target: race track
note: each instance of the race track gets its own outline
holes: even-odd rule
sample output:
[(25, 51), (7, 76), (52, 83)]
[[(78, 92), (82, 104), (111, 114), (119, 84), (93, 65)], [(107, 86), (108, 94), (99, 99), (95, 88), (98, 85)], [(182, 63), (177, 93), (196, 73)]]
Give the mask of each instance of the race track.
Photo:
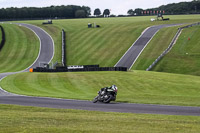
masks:
[[(15, 94), (9, 93), (0, 88), (0, 104), (11, 104), (27, 106), (32, 106), (43, 107), (56, 108), (71, 109), (90, 110), (94, 111), (115, 112), (134, 113), (155, 114), (178, 115), (185, 115), (200, 116), (200, 107), (192, 107), (172, 106), (157, 105), (143, 104), (137, 104), (121, 103), (117, 103), (103, 104), (99, 103), (95, 104), (90, 101), (76, 100), (59, 99), (51, 98), (33, 97), (27, 96), (22, 96)], [(130, 68), (141, 52), (147, 44), (160, 28), (171, 26), (175, 25), (162, 25), (160, 26), (155, 26), (151, 27), (144, 32), (140, 37), (126, 53), (118, 63), (117, 66), (126, 66)], [(29, 68), (39, 66), (39, 62), (50, 62), (54, 54), (54, 44), (52, 38), (42, 29), (32, 25), (24, 24), (18, 24), (28, 28), (35, 32), (40, 40), (41, 49), (40, 47), (40, 53), (37, 59)], [(0, 73), (0, 80), (5, 77), (12, 74), (19, 73), (19, 72), (13, 73)], [(27, 69), (20, 72), (28, 71), (28, 67)], [(137, 54), (132, 54), (132, 52), (137, 52)], [(131, 56), (134, 55), (135, 59)], [(143, 46), (138, 46), (141, 44)]]

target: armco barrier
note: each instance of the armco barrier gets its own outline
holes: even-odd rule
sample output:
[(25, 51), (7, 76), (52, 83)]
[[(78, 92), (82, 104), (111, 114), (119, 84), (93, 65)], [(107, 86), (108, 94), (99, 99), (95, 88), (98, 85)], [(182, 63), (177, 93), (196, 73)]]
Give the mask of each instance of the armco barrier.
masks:
[(3, 28), (0, 24), (0, 28), (2, 33), (2, 39), (0, 43), (0, 50), (1, 50), (5, 43), (5, 33)]
[(65, 36), (65, 32), (66, 31), (62, 30), (62, 65), (65, 66), (66, 66), (66, 44), (65, 41), (66, 43)]
[(84, 68), (70, 69), (67, 68), (69, 67), (56, 67), (56, 69), (50, 69), (39, 67), (33, 69), (33, 72), (80, 72), (95, 71), (127, 71), (127, 68), (125, 67), (99, 67), (99, 65), (87, 65), (89, 66), (84, 66)]
[(188, 28), (193, 26), (200, 25), (200, 22), (196, 23), (189, 25), (179, 28), (177, 32), (169, 46), (155, 61), (146, 69), (146, 71), (150, 71), (162, 58), (164, 56), (170, 51), (176, 42), (176, 41), (181, 33), (181, 32), (184, 28)]

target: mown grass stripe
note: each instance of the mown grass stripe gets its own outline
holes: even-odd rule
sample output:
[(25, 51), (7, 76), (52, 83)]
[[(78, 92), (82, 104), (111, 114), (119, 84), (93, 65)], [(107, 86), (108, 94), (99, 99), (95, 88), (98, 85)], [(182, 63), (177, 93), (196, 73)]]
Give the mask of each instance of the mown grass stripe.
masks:
[[(87, 43), (87, 47), (83, 47), (85, 48), (81, 50), (77, 56), (79, 57), (77, 61), (79, 63), (83, 63), (84, 61), (85, 59), (88, 64), (90, 61), (90, 57), (93, 57), (93, 54), (96, 52), (98, 52), (98, 49), (97, 49), (100, 45), (100, 47), (105, 44), (102, 43), (106, 43), (105, 39), (104, 39), (100, 37), (97, 39), (99, 39), (98, 43), (94, 44), (91, 42), (88, 44)], [(99, 56), (100, 59), (101, 57), (104, 53), (101, 53), (101, 56)], [(105, 31), (101, 33), (104, 34), (106, 33), (103, 33), (107, 31)], [(99, 62), (98, 59), (97, 62)], [(100, 34), (99, 36), (101, 36)], [(92, 52), (93, 51), (95, 52)], [(90, 55), (92, 56), (89, 56)], [(86, 60), (87, 59), (89, 60)]]
[(65, 88), (66, 94), (70, 94), (70, 95), (74, 93), (75, 92), (76, 94), (76, 91), (73, 86), (72, 81), (71, 83), (69, 79), (71, 78), (71, 77), (67, 75), (59, 74), (59, 80), (61, 83), (59, 84), (64, 85), (61, 87)]
[[(23, 67), (22, 64), (25, 65), (26, 65), (27, 60), (22, 61), (24, 58), (24, 56), (28, 55), (30, 51), (28, 51), (28, 47), (27, 45), (28, 43), (27, 38), (23, 37), (25, 36), (20, 36), (16, 41), (18, 40), (19, 42), (16, 46), (16, 48), (14, 47), (12, 48), (12, 52), (17, 51), (16, 49), (17, 49), (21, 50), (20, 51), (19, 50), (20, 54), (19, 53), (15, 53), (16, 56), (14, 57), (17, 59), (21, 59), (19, 60), (15, 60), (15, 61), (11, 63), (12, 62), (8, 63), (13, 65), (10, 65), (10, 70), (13, 66), (13, 68), (16, 66), (20, 68), (22, 71)], [(18, 27), (17, 26), (17, 30), (20, 31), (16, 33), (15, 31), (14, 35), (19, 34), (23, 35), (24, 31)]]
[(0, 55), (0, 62), (1, 60), (0, 69), (0, 73), (3, 72), (13, 72), (23, 70), (32, 64), (36, 58), (38, 53), (39, 53), (39, 41), (33, 32), (26, 28), (15, 25), (7, 24), (3, 24), (5, 28), (6, 36), (6, 40), (4, 48), (1, 50)]
[[(49, 89), (50, 87), (52, 92), (62, 93), (60, 94), (64, 93), (65, 94), (66, 93), (65, 89), (62, 89), (62, 84), (60, 82), (60, 77), (56, 74), (49, 74), (48, 79)], [(54, 82), (52, 81), (55, 80)], [(59, 84), (56, 84), (57, 83)]]
[[(92, 44), (91, 40), (95, 37), (93, 36), (97, 36), (98, 35), (98, 31), (97, 33), (93, 33), (93, 35), (87, 35), (91, 37), (89, 37), (86, 39), (85, 39), (81, 42), (79, 42), (78, 46), (75, 47), (77, 47), (73, 54), (74, 54), (75, 58), (78, 57), (80, 57), (77, 62), (80, 63), (81, 58), (86, 55), (88, 54), (86, 53), (89, 53), (91, 48), (95, 46), (96, 46), (96, 44)], [(81, 55), (83, 56), (80, 56)]]
[[(97, 62), (100, 62), (98, 63), (102, 65), (100, 66), (106, 66), (108, 65), (104, 63), (106, 62), (102, 62), (104, 61), (102, 60), (104, 56), (110, 57), (106, 54), (112, 54), (111, 52), (112, 47), (108, 47), (111, 45), (116, 45), (109, 42), (111, 41), (109, 41), (111, 37), (110, 34), (112, 34), (118, 31), (121, 27), (122, 26), (117, 26), (117, 28), (114, 24), (112, 28), (113, 29), (114, 29), (113, 31), (107, 30), (105, 30), (98, 35), (99, 37), (100, 38), (96, 37), (98, 38), (93, 41), (98, 40), (100, 40), (96, 44), (91, 42), (91, 47), (82, 52), (79, 53), (82, 54), (81, 58), (79, 58), (79, 62), (83, 62), (84, 60), (89, 59), (94, 56), (93, 53), (99, 53), (99, 55), (95, 57), (97, 59), (98, 58)], [(91, 60), (87, 60), (87, 62), (89, 61)], [(107, 34), (107, 36), (104, 35)]]
[[(106, 52), (102, 57), (102, 62), (103, 60), (105, 64), (108, 64), (105, 66), (114, 66), (114, 64), (111, 64), (113, 59), (117, 57), (116, 55), (120, 55), (118, 53), (119, 50), (120, 52), (120, 49), (124, 49), (123, 45), (121, 45), (125, 42), (123, 41), (127, 39), (125, 38), (121, 38), (121, 34), (117, 32), (119, 31), (119, 30), (124, 28), (126, 26), (124, 25), (120, 26), (120, 27), (116, 29), (116, 31), (114, 30), (112, 34), (114, 34), (115, 37), (110, 39), (109, 41), (106, 49), (112, 49), (113, 52)], [(111, 42), (116, 42), (112, 44)], [(120, 42), (122, 43), (119, 43)]]
[[(104, 54), (103, 53), (100, 59), (100, 62), (104, 63), (103, 66), (109, 66), (111, 67), (115, 65), (109, 65), (114, 61), (112, 61), (114, 56), (114, 58), (118, 57), (115, 55), (118, 55), (117, 52), (115, 52), (115, 50), (117, 51), (122, 47), (118, 47), (117, 50), (116, 49), (118, 41), (119, 43), (120, 37), (120, 36), (113, 35), (116, 36), (113, 38), (119, 38), (114, 40), (113, 41), (115, 43), (112, 43), (112, 40), (111, 38), (109, 42), (108, 40), (106, 47), (105, 47), (101, 50), (105, 51)], [(112, 32), (116, 32), (118, 31), (114, 31)], [(117, 28), (116, 30), (118, 30)], [(109, 41), (109, 38), (108, 39)]]
[[(42, 96), (42, 95), (46, 96), (46, 93), (48, 96), (48, 91), (44, 90), (39, 83), (40, 77), (39, 79), (40, 75), (39, 73), (37, 74), (32, 75), (28, 75), (27, 74), (26, 79), (27, 84), (26, 85), (28, 89), (31, 89), (27, 92), (31, 93), (28, 95), (32, 94), (37, 93), (37, 95)], [(34, 83), (33, 85), (29, 83), (30, 81)]]
[[(17, 42), (19, 41), (17, 37), (14, 35), (17, 33), (14, 29), (12, 32), (13, 27), (12, 29), (13, 26), (9, 26), (11, 27), (5, 27), (6, 40), (4, 48), (1, 50), (4, 52), (1, 52), (2, 58), (2, 59), (5, 58), (5, 55), (6, 55), (6, 59), (3, 60), (5, 61), (2, 61), (1, 65), (2, 69), (0, 70), (1, 72), (3, 68), (4, 69), (6, 69), (3, 71), (8, 71), (12, 66), (13, 64), (10, 62), (15, 62), (16, 60), (16, 55), (17, 57), (16, 53), (17, 53), (16, 49), (17, 49), (15, 44), (17, 43), (14, 42), (12, 42), (12, 40), (13, 39), (13, 40), (15, 40)], [(13, 37), (10, 39), (8, 38)]]

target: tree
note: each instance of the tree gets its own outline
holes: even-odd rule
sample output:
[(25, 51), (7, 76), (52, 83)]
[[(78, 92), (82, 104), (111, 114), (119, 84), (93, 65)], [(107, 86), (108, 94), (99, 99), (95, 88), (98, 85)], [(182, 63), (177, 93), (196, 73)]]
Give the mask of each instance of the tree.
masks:
[(84, 10), (77, 10), (75, 13), (75, 17), (78, 18), (85, 18), (86, 16), (86, 14)]
[(131, 9), (129, 10), (128, 10), (127, 14), (131, 15), (132, 17), (134, 15), (134, 11)]
[(32, 7), (14, 8), (14, 7), (3, 9), (5, 8), (0, 9), (0, 19), (22, 19), (26, 18), (30, 19), (39, 18), (45, 19), (46, 18), (56, 18), (54, 17), (63, 18), (73, 18), (77, 17), (80, 18), (84, 18), (89, 16), (91, 12), (91, 10), (89, 7), (85, 6), (80, 7), (82, 6), (71, 5), (65, 6), (66, 5), (63, 5), (59, 6), (55, 6), (36, 8), (38, 7)]
[(109, 17), (110, 13), (110, 10), (109, 9), (105, 9), (103, 13), (104, 18), (105, 17)]
[(86, 13), (86, 17), (89, 17), (87, 16), (91, 15), (91, 11), (90, 7), (86, 6), (82, 6), (82, 8), (85, 12)]
[(137, 8), (137, 10), (136, 8), (134, 12), (137, 14), (135, 15), (142, 15), (143, 9), (139, 8)]
[(101, 12), (99, 8), (98, 8), (94, 10), (94, 15), (97, 16), (101, 15)]

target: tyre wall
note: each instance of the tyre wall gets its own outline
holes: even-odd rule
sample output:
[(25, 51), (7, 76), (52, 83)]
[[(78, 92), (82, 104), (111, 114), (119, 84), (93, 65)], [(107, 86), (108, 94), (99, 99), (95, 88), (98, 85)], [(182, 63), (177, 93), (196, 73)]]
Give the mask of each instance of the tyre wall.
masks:
[(2, 36), (1, 37), (2, 39), (0, 43), (0, 52), (3, 47), (5, 43), (5, 32), (2, 26), (0, 24), (0, 32), (2, 32)]

